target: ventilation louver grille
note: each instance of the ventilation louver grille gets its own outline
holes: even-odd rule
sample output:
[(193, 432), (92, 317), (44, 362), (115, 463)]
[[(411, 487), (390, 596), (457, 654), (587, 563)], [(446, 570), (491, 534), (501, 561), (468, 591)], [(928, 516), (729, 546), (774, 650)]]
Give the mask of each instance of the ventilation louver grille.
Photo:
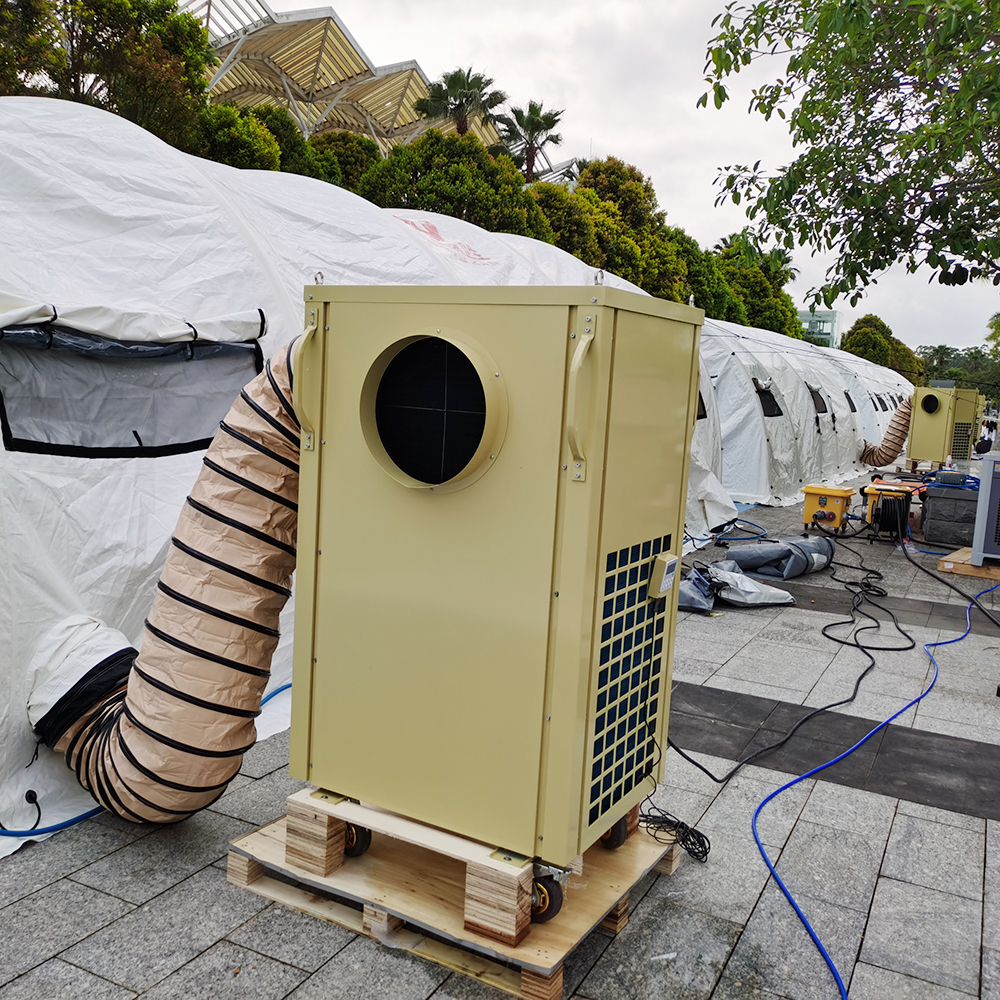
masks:
[(963, 422), (956, 422), (954, 426), (952, 446), (951, 452), (953, 459), (966, 461), (970, 459), (971, 451), (972, 423)]
[(589, 801), (589, 825), (593, 825), (651, 772), (654, 762), (654, 738), (663, 672), (664, 601), (646, 602), (647, 583), (655, 556), (669, 549), (672, 537), (668, 535), (607, 554), (596, 701), (592, 708), (595, 720), (593, 736)]

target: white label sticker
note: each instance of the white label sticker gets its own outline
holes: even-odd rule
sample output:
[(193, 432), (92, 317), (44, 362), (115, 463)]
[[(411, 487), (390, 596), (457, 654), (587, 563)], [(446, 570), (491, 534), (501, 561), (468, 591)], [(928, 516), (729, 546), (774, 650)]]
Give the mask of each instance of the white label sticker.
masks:
[(678, 557), (673, 557), (666, 560), (663, 576), (658, 590), (658, 594), (662, 595), (671, 589), (674, 583), (677, 568), (679, 561)]

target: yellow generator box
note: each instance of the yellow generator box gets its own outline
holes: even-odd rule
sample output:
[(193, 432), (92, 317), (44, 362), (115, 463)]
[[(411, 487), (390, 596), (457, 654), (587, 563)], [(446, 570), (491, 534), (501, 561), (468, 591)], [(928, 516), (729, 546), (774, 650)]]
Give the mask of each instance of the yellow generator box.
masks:
[(934, 463), (944, 463), (948, 455), (952, 454), (953, 438), (955, 430), (957, 392), (954, 388), (920, 387), (915, 390), (912, 407), (911, 425), (907, 447), (907, 457), (914, 461), (928, 461)]
[(291, 773), (323, 788), (519, 854), (566, 866), (644, 798), (662, 776), (690, 444), (697, 410), (700, 309), (603, 287), (310, 287), (306, 289), (307, 333), (295, 362), (294, 388), (302, 429)]
[(843, 525), (855, 491), (852, 489), (812, 484), (802, 488), (805, 498), (803, 521), (806, 526), (816, 525), (839, 530)]

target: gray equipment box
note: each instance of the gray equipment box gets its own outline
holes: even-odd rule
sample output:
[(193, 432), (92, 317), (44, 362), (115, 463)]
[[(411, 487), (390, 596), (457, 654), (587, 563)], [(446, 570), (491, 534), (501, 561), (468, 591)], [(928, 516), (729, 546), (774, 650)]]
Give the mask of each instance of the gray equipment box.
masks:
[(930, 543), (949, 545), (957, 547), (972, 545), (976, 518), (978, 493), (971, 489), (929, 486), (924, 495), (921, 525), (925, 540)]
[(972, 545), (971, 565), (982, 566), (985, 558), (1000, 559), (1000, 452), (995, 451), (983, 456), (980, 472), (980, 487), (976, 520)]

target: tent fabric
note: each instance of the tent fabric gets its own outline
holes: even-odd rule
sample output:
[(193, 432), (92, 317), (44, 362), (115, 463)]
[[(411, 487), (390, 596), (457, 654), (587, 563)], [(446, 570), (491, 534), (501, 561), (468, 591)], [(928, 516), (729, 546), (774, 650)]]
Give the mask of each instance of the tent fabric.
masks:
[[(121, 118), (84, 105), (39, 98), (4, 97), (0, 99), (0, 213), (5, 223), (0, 245), (0, 328), (46, 324), (122, 344), (257, 343), (264, 356), (272, 356), (302, 329), (304, 284), (526, 285), (607, 285), (637, 291), (634, 285), (535, 240), (486, 232), (468, 223), (416, 210), (384, 210), (340, 188), (294, 174), (236, 169), (185, 155)], [(110, 455), (42, 454), (5, 448), (0, 453), (0, 743), (0, 822), (10, 828), (28, 828), (37, 817), (23, 795), (37, 790), (44, 826), (62, 822), (93, 806), (61, 757), (42, 748), (33, 762), (36, 741), (26, 709), (32, 686), (31, 665), (42, 639), (69, 616), (82, 615), (117, 629), (140, 654), (143, 628), (169, 548), (171, 531), (199, 472), (203, 452)], [(732, 498), (747, 502), (787, 502), (795, 493), (806, 446), (793, 449), (795, 426), (786, 419), (788, 455), (769, 441), (751, 376), (770, 383), (785, 405), (812, 404), (807, 388), (780, 350), (809, 347), (775, 335), (716, 324), (704, 339), (702, 394), (708, 418), (697, 422), (693, 481), (698, 534), (729, 518)], [(880, 442), (889, 416), (874, 399), (893, 390), (893, 374), (845, 355), (843, 380), (857, 386), (861, 430), (856, 436)], [(290, 681), (292, 602), (284, 607), (267, 692)], [(209, 394), (190, 398), (190, 411), (209, 423), (222, 419), (231, 401)], [(813, 355), (821, 387), (839, 351)], [(0, 855), (18, 847), (18, 840), (0, 837)], [(257, 731), (273, 731), (266, 711)]]
[(764, 330), (741, 327), (728, 322), (706, 319), (702, 335), (701, 358), (713, 386), (721, 430), (722, 466), (721, 482), (733, 501), (785, 505), (801, 501), (801, 486), (818, 482), (833, 484), (854, 478), (864, 470), (859, 457), (865, 441), (881, 441), (897, 402), (912, 395), (913, 385), (897, 373), (841, 351), (823, 348)]

